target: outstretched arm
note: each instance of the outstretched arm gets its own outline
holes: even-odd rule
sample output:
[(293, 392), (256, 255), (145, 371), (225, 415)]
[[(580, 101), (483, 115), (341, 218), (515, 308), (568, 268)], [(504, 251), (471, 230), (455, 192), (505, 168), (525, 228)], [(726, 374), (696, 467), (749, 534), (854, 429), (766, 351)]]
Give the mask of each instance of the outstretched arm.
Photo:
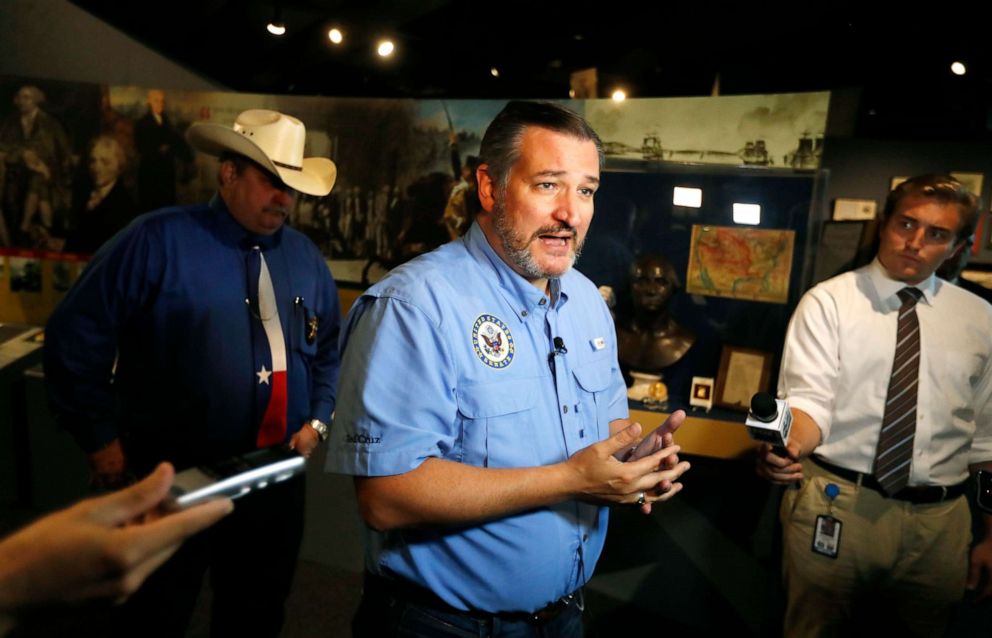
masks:
[(779, 396), (789, 397), (793, 423), (784, 455), (775, 452), (771, 445), (763, 444), (758, 448), (757, 469), (758, 475), (776, 484), (785, 485), (803, 479), (801, 460), (808, 456), (829, 437), (834, 404), (837, 397), (838, 377), (840, 368), (838, 314), (836, 303), (831, 296), (814, 289), (803, 296), (790, 321), (785, 339), (779, 382)]
[(174, 478), (174, 469), (164, 462), (148, 477), (129, 488), (101, 497), (84, 500), (66, 509), (46, 516), (0, 542), (0, 615), (11, 614), (29, 606), (94, 598), (124, 598), (135, 592), (148, 576), (175, 552), (186, 538), (208, 527), (233, 510), (233, 505), (229, 499), (216, 500), (173, 514), (161, 515), (157, 508), (167, 494)]

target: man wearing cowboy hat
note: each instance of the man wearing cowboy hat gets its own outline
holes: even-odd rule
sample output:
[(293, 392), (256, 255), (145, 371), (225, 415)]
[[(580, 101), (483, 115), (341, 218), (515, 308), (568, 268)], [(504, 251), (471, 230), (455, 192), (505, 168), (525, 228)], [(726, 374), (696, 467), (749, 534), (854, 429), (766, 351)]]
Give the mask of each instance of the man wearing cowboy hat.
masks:
[[(307, 237), (284, 224), (297, 192), (324, 197), (333, 187), (337, 169), (329, 159), (304, 157), (305, 127), (299, 120), (272, 110), (249, 110), (239, 115), (232, 129), (213, 124), (194, 124), (186, 137), (197, 150), (219, 157), (218, 193), (209, 203), (161, 209), (141, 216), (102, 247), (50, 318), (44, 359), (51, 403), (57, 417), (88, 455), (95, 485), (115, 486), (149, 472), (161, 461), (170, 461), (180, 470), (272, 445), (287, 445), (308, 457), (325, 435), (335, 402), (339, 308), (337, 291), (322, 255)], [(302, 534), (304, 486), (302, 479), (284, 482), (244, 497), (223, 524), (191, 540), (130, 600), (122, 615), (122, 633), (133, 635), (183, 635), (194, 607), (205, 569), (212, 568), (214, 635), (278, 635)]]

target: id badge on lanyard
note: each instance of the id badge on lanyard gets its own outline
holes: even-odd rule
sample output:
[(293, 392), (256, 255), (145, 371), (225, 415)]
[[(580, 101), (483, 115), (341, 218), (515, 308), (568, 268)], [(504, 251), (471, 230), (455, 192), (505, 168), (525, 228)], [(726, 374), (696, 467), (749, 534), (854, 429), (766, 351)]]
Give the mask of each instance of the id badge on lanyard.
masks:
[(832, 503), (841, 490), (835, 483), (828, 483), (824, 490), (828, 500), (828, 509), (826, 514), (817, 516), (813, 531), (812, 551), (827, 557), (836, 559), (839, 553), (842, 527), (842, 522), (832, 515)]

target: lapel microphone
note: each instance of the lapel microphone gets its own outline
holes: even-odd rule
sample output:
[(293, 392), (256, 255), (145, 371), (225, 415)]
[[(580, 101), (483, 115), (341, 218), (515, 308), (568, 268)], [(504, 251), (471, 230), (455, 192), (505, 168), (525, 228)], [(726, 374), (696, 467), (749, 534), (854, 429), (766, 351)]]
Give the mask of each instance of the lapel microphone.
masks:
[(553, 338), (553, 343), (554, 349), (548, 354), (548, 362), (553, 374), (555, 373), (555, 367), (554, 358), (559, 355), (564, 355), (567, 351), (563, 339), (557, 336)]

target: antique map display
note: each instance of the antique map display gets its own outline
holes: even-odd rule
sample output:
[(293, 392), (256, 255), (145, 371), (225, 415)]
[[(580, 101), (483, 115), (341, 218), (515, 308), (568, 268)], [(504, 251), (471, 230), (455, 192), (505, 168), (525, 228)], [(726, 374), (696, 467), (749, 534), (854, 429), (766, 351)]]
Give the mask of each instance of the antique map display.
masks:
[(789, 230), (693, 225), (690, 252), (686, 280), (687, 293), (783, 304), (787, 302), (796, 232)]

